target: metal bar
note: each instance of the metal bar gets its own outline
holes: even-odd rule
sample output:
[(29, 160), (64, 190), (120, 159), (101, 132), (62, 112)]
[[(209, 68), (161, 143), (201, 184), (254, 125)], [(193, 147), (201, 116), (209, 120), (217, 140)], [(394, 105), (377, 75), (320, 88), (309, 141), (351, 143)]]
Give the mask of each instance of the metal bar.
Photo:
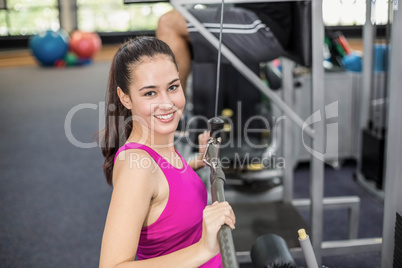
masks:
[(382, 97), (383, 101), (381, 116), (381, 126), (380, 137), (382, 137), (386, 134), (382, 131), (384, 131), (386, 126), (387, 112), (387, 104), (388, 92), (389, 76), (386, 75), (389, 73), (390, 48), (391, 28), (393, 16), (393, 11), (394, 1), (388, 1), (388, 15), (386, 27), (386, 46), (385, 53), (384, 57), (385, 57), (384, 63), (385, 67), (384, 82), (384, 89)]
[[(225, 197), (224, 190), (225, 176), (221, 168), (221, 164), (219, 160), (218, 154), (219, 150), (219, 143), (216, 138), (211, 138), (213, 142), (209, 142), (206, 151), (207, 158), (209, 162), (210, 170), (211, 193), (212, 201), (225, 202)], [(224, 224), (218, 232), (218, 239), (220, 247), (220, 251), (222, 260), (222, 264), (224, 268), (237, 268), (238, 264), (232, 235), (232, 231), (230, 227)]]
[[(351, 239), (357, 239), (358, 235), (358, 227), (360, 208), (360, 198), (356, 196), (344, 196), (342, 197), (333, 197), (323, 198), (322, 202), (324, 210), (337, 209), (342, 209), (347, 208), (349, 213), (348, 238)], [(311, 204), (311, 199), (297, 199), (292, 201), (293, 206), (299, 209), (307, 209)]]
[(315, 255), (314, 251), (311, 244), (309, 236), (306, 233), (304, 229), (299, 229), (298, 234), (299, 232), (299, 238), (298, 238), (304, 257), (306, 264), (308, 268), (318, 268), (318, 264)]
[(250, 198), (250, 194), (246, 193), (242, 193), (234, 190), (228, 191), (225, 192), (225, 196), (227, 201), (231, 204), (257, 204), (263, 202), (273, 202), (282, 200), (283, 192), (283, 186), (281, 185), (273, 188), (263, 193), (254, 193), (252, 194), (252, 198)]
[[(352, 206), (359, 205), (360, 203), (360, 198), (356, 196), (346, 196), (342, 197), (331, 197), (323, 198), (322, 202), (325, 209), (335, 209), (348, 208)], [(307, 208), (311, 205), (311, 200), (306, 198), (307, 199), (295, 199), (292, 201), (292, 205), (300, 209)]]
[[(380, 238), (367, 238), (363, 239), (342, 240), (322, 242), (322, 255), (323, 257), (343, 255), (363, 253), (370, 252), (376, 252), (381, 251), (382, 239)], [(252, 262), (249, 251), (236, 252), (239, 263), (250, 263)], [(299, 259), (303, 259), (304, 255), (300, 247), (297, 247), (289, 249), (293, 257)]]
[(357, 239), (358, 237), (359, 216), (360, 212), (360, 202), (352, 204), (351, 205), (349, 208), (349, 225), (348, 238), (352, 240), (353, 239)]
[[(256, 87), (276, 104), (291, 120), (311, 137), (315, 136), (314, 135), (314, 130), (308, 126), (304, 126), (304, 120), (276, 94), (264, 84), (264, 82), (252, 71), (235, 55), (224, 45), (222, 43), (221, 52), (241, 74), (247, 79)], [(189, 12), (182, 5), (175, 3), (181, 1), (172, 1), (172, 3), (177, 10), (184, 16), (187, 21), (194, 25), (194, 26), (215, 48), (219, 48), (219, 40), (211, 33)]]
[(362, 81), (361, 85), (359, 107), (360, 107), (359, 116), (359, 133), (357, 142), (358, 146), (357, 155), (357, 170), (360, 171), (361, 169), (361, 162), (362, 140), (362, 129), (367, 127), (367, 123), (369, 119), (370, 108), (369, 107), (371, 104), (370, 95), (372, 87), (372, 81), (373, 59), (374, 43), (373, 45), (374, 37), (374, 26), (371, 20), (372, 3), (371, 5), (372, 0), (366, 0), (366, 20), (363, 29), (363, 54), (364, 54), (362, 70)]
[(323, 255), (324, 256), (344, 255), (352, 253), (361, 253), (381, 251), (382, 238), (369, 238), (365, 239), (346, 240), (332, 241), (327, 241), (322, 243)]
[(357, 238), (359, 234), (359, 222), (360, 206), (358, 205), (354, 205), (349, 208), (349, 227), (348, 238), (351, 239), (357, 239)]
[(242, 179), (264, 180), (265, 180), (269, 178), (280, 177), (282, 177), (284, 173), (282, 169), (266, 169), (268, 170), (264, 170), (256, 172), (252, 172), (252, 171), (239, 174), (239, 177)]
[[(284, 185), (283, 200), (286, 203), (290, 203), (293, 198), (293, 186), (294, 174), (293, 169), (294, 157), (293, 132), (293, 127), (292, 123), (288, 120), (283, 120), (283, 135), (284, 135), (282, 144), (283, 148), (283, 156), (286, 162), (284, 171), (283, 184)], [(286, 58), (283, 58), (282, 61), (283, 77), (282, 75), (282, 87), (283, 101), (291, 107), (294, 107), (293, 102), (293, 93), (294, 89), (293, 80), (293, 72), (294, 62)]]
[[(324, 29), (322, 14), (322, 1), (320, 0), (312, 1), (312, 49), (313, 53), (312, 62), (312, 112), (319, 111), (324, 113), (324, 84), (323, 79), (324, 75), (323, 62), (323, 51)], [(311, 211), (310, 215), (311, 219), (311, 227), (310, 236), (311, 240), (318, 264), (320, 267), (322, 261), (321, 244), (323, 240), (323, 204), (322, 204), (324, 189), (324, 159), (320, 159), (312, 154), (311, 159), (310, 195), (311, 199)], [(321, 121), (314, 126), (315, 135), (312, 141), (312, 152), (325, 152), (324, 141), (324, 136), (326, 123), (325, 116), (323, 116)]]
[(402, 52), (401, 46), (402, 42), (402, 20), (401, 7), (398, 3), (394, 1), (393, 24), (392, 23), (389, 77), (388, 91), (389, 93), (389, 102), (387, 123), (386, 148), (386, 153), (385, 184), (384, 210), (383, 231), (383, 235), (382, 260), (381, 267), (393, 267), (392, 261), (394, 258), (395, 243), (394, 239), (395, 233), (396, 212), (402, 212), (402, 195), (399, 193), (402, 188), (402, 167), (399, 162), (402, 158), (402, 105), (399, 103), (402, 98), (402, 92), (401, 88), (402, 80), (401, 70)]
[[(322, 243), (322, 257), (342, 255), (354, 254), (370, 252), (376, 252), (381, 251), (382, 239), (380, 238), (367, 238), (365, 239), (342, 240), (332, 241), (327, 241)], [(297, 247), (298, 248), (290, 248), (290, 252), (294, 258), (303, 258), (303, 254), (301, 248)], [(392, 267), (391, 265), (387, 267)]]
[(250, 255), (250, 251), (243, 251), (239, 252), (236, 252), (236, 255), (239, 263), (252, 263), (251, 257)]

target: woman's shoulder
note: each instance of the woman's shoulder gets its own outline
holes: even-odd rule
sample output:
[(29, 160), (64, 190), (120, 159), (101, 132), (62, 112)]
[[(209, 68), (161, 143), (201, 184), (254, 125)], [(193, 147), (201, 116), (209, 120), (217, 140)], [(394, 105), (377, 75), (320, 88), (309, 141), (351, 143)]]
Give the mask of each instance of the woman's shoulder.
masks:
[(117, 180), (121, 181), (126, 181), (150, 184), (153, 180), (157, 174), (158, 165), (151, 156), (146, 151), (139, 149), (128, 149), (120, 152), (116, 157), (113, 172), (113, 181), (114, 185)]
[(123, 150), (119, 150), (115, 158), (115, 164), (120, 163), (124, 163), (128, 161), (132, 163), (140, 162), (141, 159), (153, 159), (151, 155), (145, 150), (141, 148), (132, 147), (128, 147)]

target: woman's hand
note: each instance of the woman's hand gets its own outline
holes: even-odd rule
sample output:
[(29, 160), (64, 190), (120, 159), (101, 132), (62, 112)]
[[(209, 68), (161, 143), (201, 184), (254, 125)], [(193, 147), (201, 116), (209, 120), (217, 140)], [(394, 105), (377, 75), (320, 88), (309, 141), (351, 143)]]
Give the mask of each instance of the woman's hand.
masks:
[(203, 212), (203, 227), (202, 236), (200, 240), (201, 245), (211, 253), (211, 256), (216, 256), (219, 252), (219, 246), (217, 236), (218, 232), (222, 225), (226, 224), (233, 230), (235, 227), (235, 221), (236, 221), (234, 213), (231, 207), (228, 202), (219, 202), (215, 201), (212, 205), (206, 206)]
[(209, 131), (204, 131), (204, 132), (198, 135), (198, 139), (199, 147), (198, 157), (190, 162), (189, 163), (190, 167), (191, 167), (195, 170), (199, 169), (205, 166), (205, 164), (202, 159), (206, 149), (208, 140), (209, 140), (210, 136), (210, 135)]
[(198, 159), (201, 160), (202, 160), (204, 154), (206, 150), (208, 139), (209, 141), (210, 136), (210, 132), (208, 131), (204, 131), (203, 133), (199, 134), (198, 138), (199, 148), (199, 155)]

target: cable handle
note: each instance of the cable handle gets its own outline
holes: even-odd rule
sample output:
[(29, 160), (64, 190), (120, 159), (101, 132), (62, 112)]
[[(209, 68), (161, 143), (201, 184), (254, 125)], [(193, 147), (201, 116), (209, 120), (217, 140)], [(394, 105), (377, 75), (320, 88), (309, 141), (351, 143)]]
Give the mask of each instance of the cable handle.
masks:
[[(203, 161), (210, 167), (210, 172), (211, 194), (212, 202), (216, 201), (221, 202), (225, 202), (224, 186), (226, 179), (219, 160), (219, 147), (221, 140), (219, 135), (223, 128), (224, 122), (222, 119), (216, 118), (209, 119), (209, 129), (211, 133), (211, 136), (208, 142), (206, 150), (203, 157)], [(230, 227), (226, 225), (223, 225), (218, 232), (218, 239), (223, 268), (238, 268), (239, 266), (237, 259), (232, 235), (232, 231)]]

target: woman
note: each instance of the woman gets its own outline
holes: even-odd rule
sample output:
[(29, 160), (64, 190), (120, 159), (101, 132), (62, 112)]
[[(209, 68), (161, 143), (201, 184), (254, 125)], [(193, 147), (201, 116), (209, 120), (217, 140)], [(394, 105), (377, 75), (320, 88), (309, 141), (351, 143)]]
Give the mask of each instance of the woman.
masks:
[[(108, 105), (102, 151), (105, 157), (104, 170), (108, 184), (113, 185), (113, 190), (103, 236), (99, 267), (221, 267), (217, 232), (224, 223), (233, 229), (235, 224), (235, 216), (228, 203), (217, 203), (207, 206), (207, 195), (205, 187), (194, 171), (177, 152), (174, 147), (174, 135), (185, 106), (185, 97), (181, 86), (175, 57), (170, 49), (164, 42), (152, 37), (141, 37), (126, 42), (116, 53), (110, 71), (107, 99)], [(204, 133), (199, 139), (205, 144), (208, 135)], [(200, 157), (192, 166), (196, 166), (201, 161)], [(123, 140), (124, 145), (118, 148)]]

